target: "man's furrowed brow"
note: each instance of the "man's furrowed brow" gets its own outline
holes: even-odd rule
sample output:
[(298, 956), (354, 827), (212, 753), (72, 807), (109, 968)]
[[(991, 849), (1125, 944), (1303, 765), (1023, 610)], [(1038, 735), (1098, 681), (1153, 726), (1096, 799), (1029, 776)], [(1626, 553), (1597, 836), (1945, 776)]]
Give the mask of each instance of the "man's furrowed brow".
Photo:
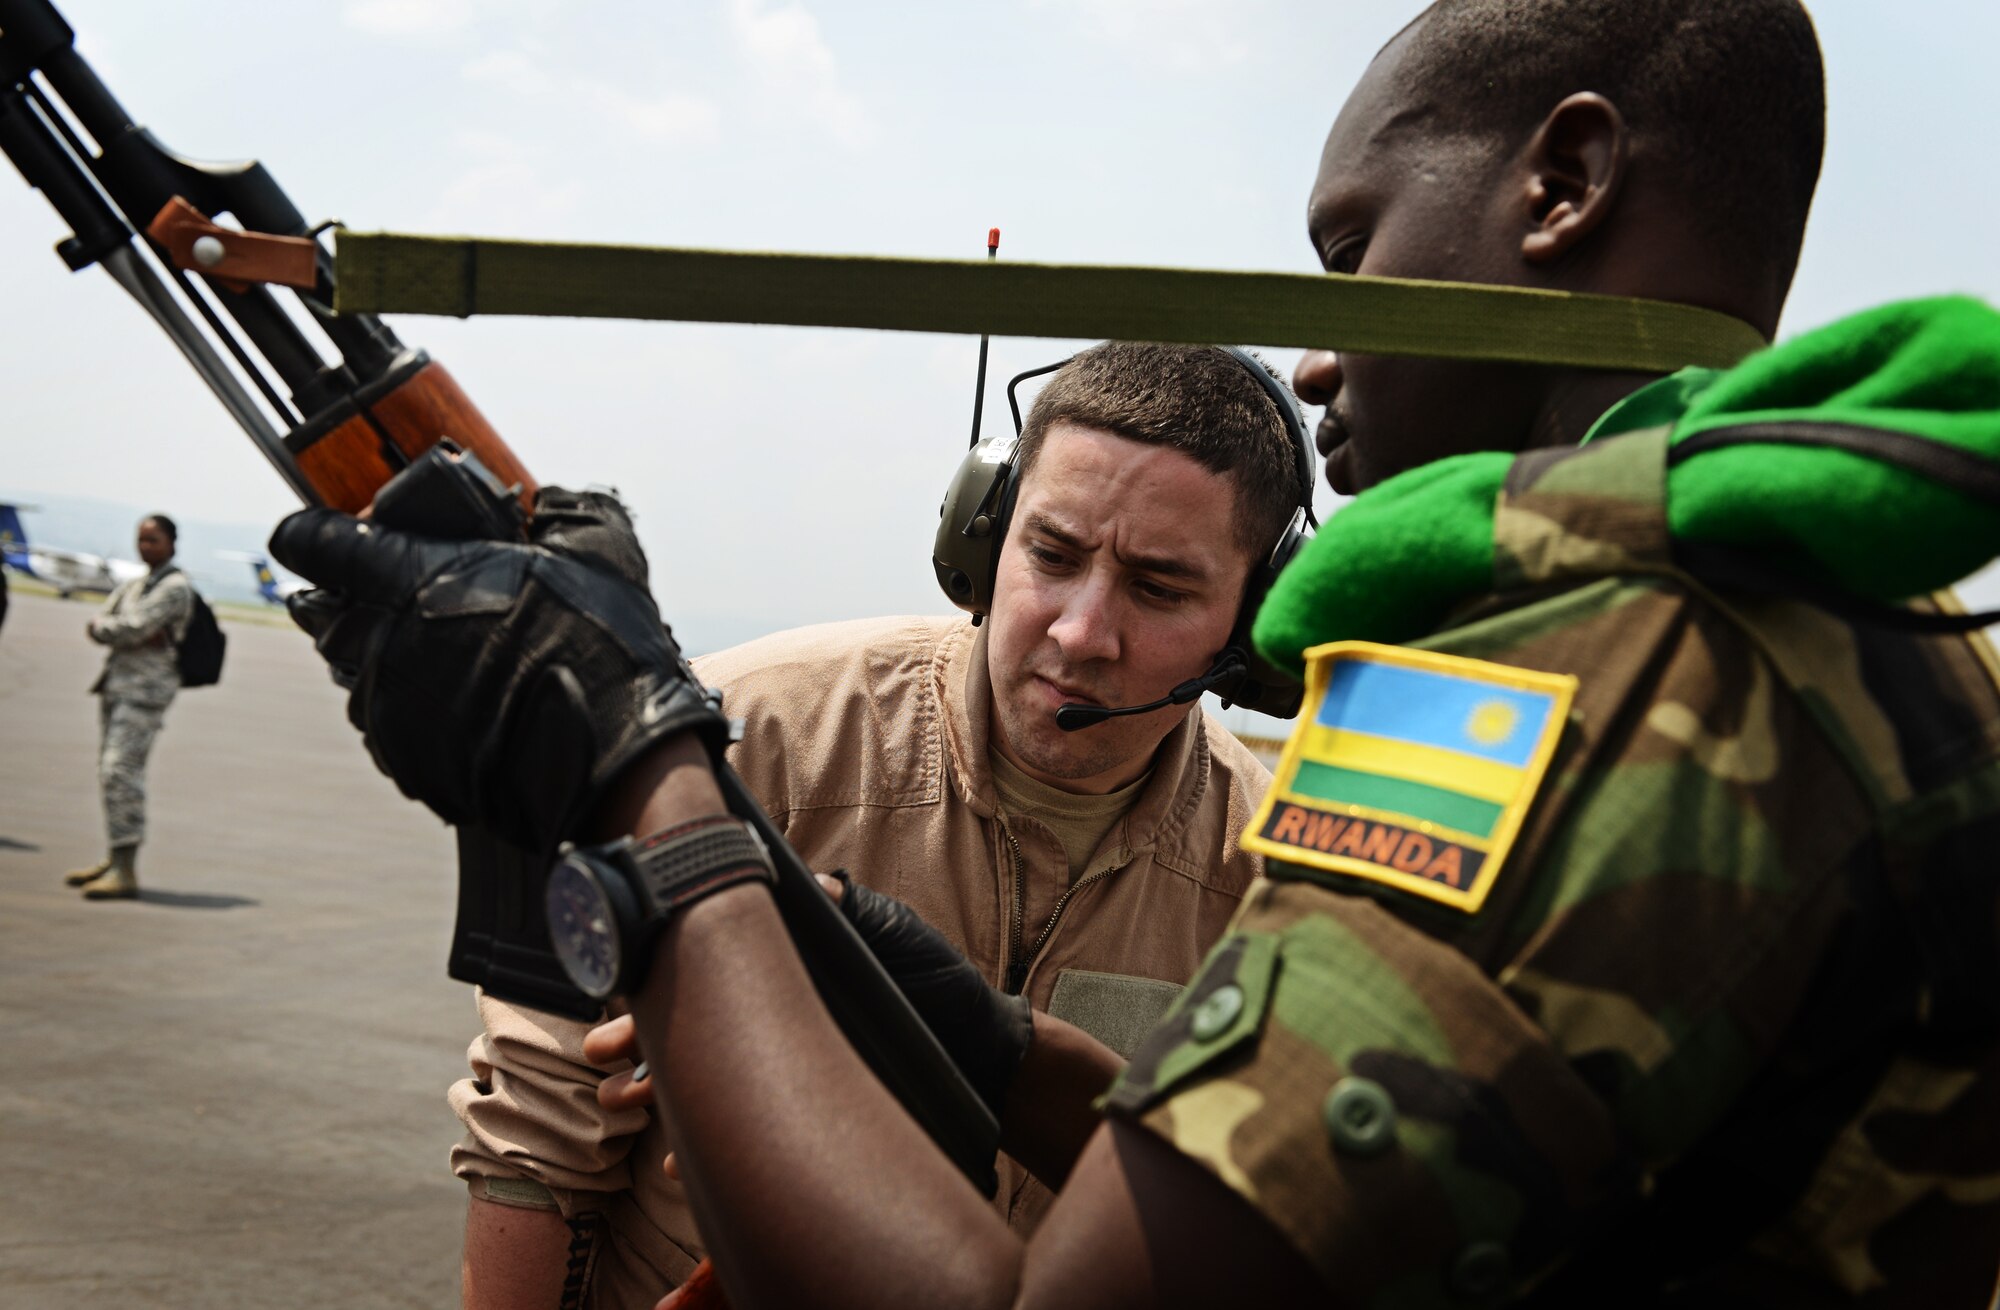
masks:
[[(1163, 577), (1168, 577), (1194, 582), (1208, 581), (1208, 572), (1195, 562), (1175, 556), (1118, 553), (1117, 558), (1126, 567)], [(1043, 512), (1036, 511), (1029, 514), (1025, 521), (1028, 530), (1078, 553), (1087, 553), (1094, 548), (1079, 536)]]

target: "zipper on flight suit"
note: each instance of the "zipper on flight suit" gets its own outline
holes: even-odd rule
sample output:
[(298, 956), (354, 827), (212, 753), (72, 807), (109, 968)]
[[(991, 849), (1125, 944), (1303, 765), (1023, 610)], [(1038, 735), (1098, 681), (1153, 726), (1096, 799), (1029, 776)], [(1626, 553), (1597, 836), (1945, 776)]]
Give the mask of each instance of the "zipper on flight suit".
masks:
[(1010, 919), (1003, 988), (1008, 995), (1019, 995), (1025, 983), (1029, 962), (1022, 958), (1025, 905), (1024, 860), (1017, 841), (1006, 826), (1004, 819), (996, 816), (996, 822), (1011, 851), (1014, 895)]
[(1050, 938), (1071, 899), (1083, 888), (1120, 870), (1124, 865), (1109, 865), (1075, 882), (1060, 895), (1031, 949), (1023, 951), (1025, 903), (1024, 862), (1018, 843), (1002, 820), (998, 825), (1011, 850), (1014, 876), (1014, 901), (1011, 919), (1004, 990), (1011, 995), (1019, 995), (1023, 990), (1030, 967)]

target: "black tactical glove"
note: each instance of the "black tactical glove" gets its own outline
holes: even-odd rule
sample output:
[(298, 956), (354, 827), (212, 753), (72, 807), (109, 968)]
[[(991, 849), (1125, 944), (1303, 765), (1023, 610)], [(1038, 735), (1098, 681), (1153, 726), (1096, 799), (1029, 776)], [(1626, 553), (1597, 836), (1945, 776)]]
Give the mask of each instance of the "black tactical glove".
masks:
[(649, 566), (624, 505), (611, 493), (600, 491), (576, 491), (552, 486), (538, 489), (528, 527), (529, 541), (617, 575), (642, 590), (649, 589)]
[(1001, 1117), (1007, 1092), (1032, 1040), (1031, 1008), (1025, 997), (1007, 994), (989, 985), (976, 968), (941, 934), (903, 902), (854, 883), (844, 870), (832, 874), (844, 884), (838, 905), (996, 1119)]
[(292, 609), (350, 695), (349, 712), (377, 764), (402, 790), (454, 824), (473, 822), (533, 852), (553, 851), (620, 770), (667, 737), (692, 728), (718, 753), (727, 742), (728, 724), (694, 679), (645, 587), (645, 560), (621, 508), (608, 496), (549, 488), (537, 498), (541, 544), (437, 541), (326, 510), (306, 510), (283, 520), (270, 541), (272, 557), (335, 594), (309, 594)]

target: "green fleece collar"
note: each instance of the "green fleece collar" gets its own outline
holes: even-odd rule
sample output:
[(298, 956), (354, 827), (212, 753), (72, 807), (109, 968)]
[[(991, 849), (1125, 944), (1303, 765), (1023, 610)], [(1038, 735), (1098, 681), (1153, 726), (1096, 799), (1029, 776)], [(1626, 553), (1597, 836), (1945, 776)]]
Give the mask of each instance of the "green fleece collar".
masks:
[[(1272, 663), (1299, 671), (1306, 647), (1344, 638), (1403, 643), (1437, 631), (1462, 604), (1538, 576), (1495, 531), (1504, 489), (1545, 496), (1557, 488), (1580, 518), (1564, 515), (1556, 525), (1573, 546), (1571, 565), (1601, 544), (1605, 503), (1633, 501), (1633, 457), (1573, 459), (1559, 450), (1516, 457), (1504, 452), (1478, 452), (1423, 465), (1369, 490), (1336, 515), (1273, 587), (1256, 620), (1254, 642)], [(1909, 433), (2000, 462), (2000, 313), (1970, 297), (1945, 297), (1892, 304), (1851, 317), (1758, 354), (1730, 371), (1686, 369), (1636, 391), (1598, 419), (1583, 451), (1655, 432), (1648, 458), (1664, 464), (1668, 445), (1717, 429), (1790, 422), (1838, 423)], [(1850, 450), (1748, 443), (1705, 451), (1657, 476), (1667, 540), (1731, 546), (1872, 600), (1895, 601), (1948, 586), (2000, 554), (2000, 511), (1952, 488)], [(1619, 547), (1580, 567), (1612, 574), (1634, 566)], [(1613, 514), (1631, 528), (1629, 503)]]

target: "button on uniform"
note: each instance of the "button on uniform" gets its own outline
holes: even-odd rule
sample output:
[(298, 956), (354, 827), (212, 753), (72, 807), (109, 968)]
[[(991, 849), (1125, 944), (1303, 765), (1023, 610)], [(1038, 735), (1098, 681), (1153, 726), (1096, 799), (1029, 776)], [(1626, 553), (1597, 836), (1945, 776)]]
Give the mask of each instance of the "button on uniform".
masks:
[(1191, 1027), (1192, 1036), (1199, 1042), (1214, 1041), (1228, 1031), (1243, 1010), (1245, 999), (1242, 988), (1232, 983), (1222, 986), (1201, 1001), (1194, 1012)]
[(1485, 1301), (1497, 1295), (1507, 1284), (1511, 1271), (1511, 1259), (1506, 1247), (1499, 1242), (1487, 1240), (1470, 1243), (1460, 1250), (1453, 1259), (1447, 1274), (1447, 1285), (1455, 1295), (1468, 1301)]
[(1363, 1157), (1377, 1155), (1394, 1144), (1397, 1115), (1393, 1099), (1379, 1083), (1356, 1075), (1339, 1079), (1326, 1098), (1323, 1108), (1325, 1126), (1334, 1147), (1343, 1153)]

